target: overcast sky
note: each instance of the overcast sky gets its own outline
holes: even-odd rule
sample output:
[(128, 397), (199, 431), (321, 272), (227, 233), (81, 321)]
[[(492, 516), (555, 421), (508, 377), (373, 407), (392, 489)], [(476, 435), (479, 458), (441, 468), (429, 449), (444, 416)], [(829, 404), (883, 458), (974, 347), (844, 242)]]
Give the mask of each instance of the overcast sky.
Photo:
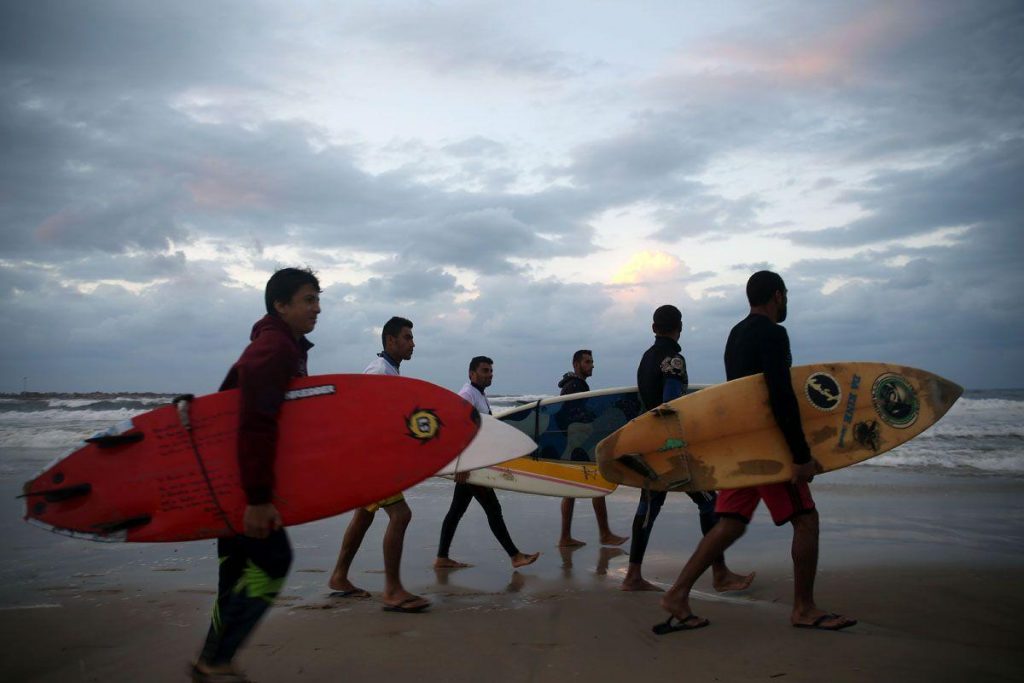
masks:
[(0, 367), (0, 391), (95, 390), (214, 391), (263, 312), (263, 284), (276, 267), (308, 264), (320, 274), (324, 288), (311, 372), (360, 372), (379, 349), (379, 328), (391, 314), (412, 318), (418, 349), (402, 373), (458, 388), (470, 357), (482, 353), (495, 358), (494, 393), (553, 393), (576, 348), (593, 348), (597, 365), (592, 387), (633, 384), (638, 358), (651, 342), (650, 313), (669, 302), (684, 310), (683, 346), (693, 383), (723, 381), (722, 351), (729, 328), (748, 312), (742, 286), (752, 271), (767, 267), (782, 273), (790, 290), (789, 330), (796, 364), (835, 360), (876, 360), (920, 366), (972, 388), (1024, 387), (1024, 6), (1019, 0), (862, 2), (347, 2), (31, 1), (0, 4), (0, 295), (8, 325)]

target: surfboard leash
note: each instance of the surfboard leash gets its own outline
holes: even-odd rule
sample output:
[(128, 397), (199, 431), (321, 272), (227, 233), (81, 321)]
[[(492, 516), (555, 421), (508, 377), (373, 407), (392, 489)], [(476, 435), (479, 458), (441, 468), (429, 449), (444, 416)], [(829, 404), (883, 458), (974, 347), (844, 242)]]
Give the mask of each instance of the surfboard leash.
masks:
[(212, 500), (220, 516), (232, 534), (239, 535), (238, 531), (233, 526), (226, 512), (220, 504), (210, 477), (195, 441), (190, 418), (190, 406), (195, 397), (193, 394), (184, 394), (174, 398), (172, 402), (175, 406), (181, 423), (187, 435), (192, 450), (209, 491)]

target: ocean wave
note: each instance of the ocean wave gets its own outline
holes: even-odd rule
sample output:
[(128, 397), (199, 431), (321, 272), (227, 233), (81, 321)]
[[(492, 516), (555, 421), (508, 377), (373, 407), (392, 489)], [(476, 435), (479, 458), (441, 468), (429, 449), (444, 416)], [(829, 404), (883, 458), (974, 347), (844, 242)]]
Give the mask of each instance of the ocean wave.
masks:
[(147, 411), (149, 409), (131, 408), (118, 408), (114, 409), (91, 411), (79, 411), (60, 409), (51, 409), (28, 413), (12, 412), (0, 412), (0, 425), (12, 426), (17, 425), (30, 428), (53, 423), (72, 423), (96, 425), (103, 424), (107, 422), (115, 423)]
[(0, 446), (7, 448), (60, 449), (79, 445), (84, 439), (89, 437), (98, 431), (95, 427), (83, 426), (79, 428), (17, 429), (0, 428)]
[(864, 464), (877, 466), (904, 468), (909, 467), (933, 469), (976, 471), (980, 473), (1003, 473), (1024, 474), (1024, 454), (1019, 450), (998, 450), (980, 451), (969, 449), (960, 449), (937, 452), (926, 450), (903, 450), (898, 449), (869, 460)]
[(10, 401), (0, 404), (0, 415), (8, 413), (27, 413), (31, 414), (48, 413), (55, 410), (64, 411), (71, 413), (86, 412), (98, 412), (123, 409), (141, 412), (150, 410), (171, 402), (170, 398), (114, 398), (105, 399), (58, 399), (36, 400)]
[(915, 438), (915, 441), (955, 442), (965, 440), (993, 440), (1024, 441), (1024, 430), (1014, 426), (982, 425), (973, 425), (953, 426), (945, 430), (934, 429), (927, 431)]
[(163, 397), (144, 398), (134, 397), (114, 397), (99, 399), (52, 399), (48, 401), (51, 407), (75, 409), (105, 409), (110, 406), (125, 407), (131, 408), (135, 407), (150, 408), (171, 402), (173, 396)]

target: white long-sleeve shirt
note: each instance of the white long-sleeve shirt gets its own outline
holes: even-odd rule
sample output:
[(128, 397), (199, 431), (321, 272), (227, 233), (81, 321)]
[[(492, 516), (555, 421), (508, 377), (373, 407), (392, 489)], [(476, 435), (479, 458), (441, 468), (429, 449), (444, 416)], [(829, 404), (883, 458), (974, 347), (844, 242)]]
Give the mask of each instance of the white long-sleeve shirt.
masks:
[(458, 394), (472, 404), (480, 414), (491, 414), (491, 409), (488, 401), (485, 395), (471, 383), (467, 382), (460, 390)]
[(395, 376), (400, 376), (399, 368), (393, 365), (380, 354), (364, 369), (364, 374), (390, 375)]

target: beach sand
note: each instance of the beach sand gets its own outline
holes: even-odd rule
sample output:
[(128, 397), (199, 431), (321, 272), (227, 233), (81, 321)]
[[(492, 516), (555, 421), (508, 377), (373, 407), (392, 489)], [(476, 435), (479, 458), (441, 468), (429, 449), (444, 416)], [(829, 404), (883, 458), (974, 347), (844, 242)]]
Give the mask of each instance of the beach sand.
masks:
[[(450, 500), (450, 483), (434, 479), (407, 493), (415, 516), (406, 542), (402, 576), (407, 586), (435, 602), (429, 613), (408, 615), (381, 612), (378, 600), (329, 599), (326, 583), (348, 515), (291, 529), (296, 558), (285, 591), (238, 660), (255, 681), (386, 681), (407, 677), (443, 681), (626, 681), (638, 677), (678, 677), (698, 681), (958, 681), (1021, 680), (1024, 675), (1024, 480), (933, 474), (860, 466), (826, 476), (813, 484), (823, 521), (817, 594), (819, 606), (858, 617), (860, 624), (839, 634), (795, 629), (788, 622), (792, 591), (788, 527), (774, 528), (763, 509), (727, 557), (734, 570), (759, 572), (753, 587), (740, 594), (715, 595), (707, 575), (698, 583), (693, 608), (713, 622), (709, 628), (658, 637), (649, 628), (665, 618), (654, 593), (624, 593), (616, 589), (627, 566), (625, 554), (599, 548), (590, 502), (578, 500), (573, 534), (589, 544), (571, 553), (557, 550), (558, 500), (499, 493), (512, 535), (522, 550), (544, 552), (536, 564), (513, 573), (475, 503), (461, 522), (451, 555), (476, 567), (437, 573), (431, 567), (440, 523)], [(207, 627), (216, 577), (213, 542), (166, 545), (95, 544), (50, 534), (20, 522), (14, 479), (3, 478), (1, 528), (8, 551), (0, 564), (0, 681), (182, 681)], [(656, 525), (645, 565), (646, 577), (669, 585), (699, 538), (694, 506), (684, 495), (671, 496)], [(376, 594), (383, 584), (380, 544), (386, 519), (380, 514), (355, 561), (353, 580)], [(622, 488), (608, 499), (613, 530), (626, 534), (639, 492)]]

